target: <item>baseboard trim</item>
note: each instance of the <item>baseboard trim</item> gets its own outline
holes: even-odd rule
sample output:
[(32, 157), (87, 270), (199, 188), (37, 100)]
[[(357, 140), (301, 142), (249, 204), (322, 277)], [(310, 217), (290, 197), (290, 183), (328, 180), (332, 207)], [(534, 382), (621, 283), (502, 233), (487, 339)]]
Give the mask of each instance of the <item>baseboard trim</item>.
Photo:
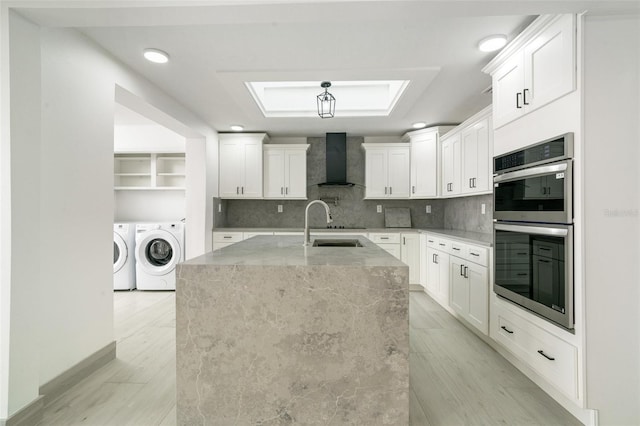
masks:
[(418, 284), (410, 284), (409, 291), (414, 291), (425, 292), (424, 288), (422, 285)]
[(44, 399), (41, 394), (40, 396), (5, 420), (0, 420), (0, 426), (32, 426), (37, 424), (42, 419), (44, 406)]
[(39, 392), (43, 400), (45, 406), (64, 392), (112, 360), (116, 358), (116, 342), (113, 341), (94, 353), (40, 387)]

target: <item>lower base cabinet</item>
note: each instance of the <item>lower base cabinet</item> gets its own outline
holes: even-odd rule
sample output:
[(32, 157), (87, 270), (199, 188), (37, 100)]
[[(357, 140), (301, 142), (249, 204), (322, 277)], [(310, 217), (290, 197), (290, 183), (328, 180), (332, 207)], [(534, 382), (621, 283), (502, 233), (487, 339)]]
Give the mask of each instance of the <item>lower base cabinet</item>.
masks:
[(449, 305), (449, 269), (450, 257), (448, 253), (428, 247), (426, 248), (426, 260), (427, 264), (426, 271), (426, 287), (428, 294), (442, 305)]
[(515, 313), (513, 309), (521, 309), (511, 307), (505, 301), (495, 301), (492, 305), (492, 316), (491, 337), (542, 377), (544, 379), (566, 396), (575, 401), (579, 399), (578, 384), (578, 350), (573, 344), (542, 328), (527, 319), (524, 314)]
[(450, 292), (451, 296), (450, 303), (451, 307), (468, 322), (487, 336), (489, 332), (488, 298), (489, 294), (488, 273), (487, 267), (481, 266), (455, 256), (450, 256), (450, 283), (451, 287)]

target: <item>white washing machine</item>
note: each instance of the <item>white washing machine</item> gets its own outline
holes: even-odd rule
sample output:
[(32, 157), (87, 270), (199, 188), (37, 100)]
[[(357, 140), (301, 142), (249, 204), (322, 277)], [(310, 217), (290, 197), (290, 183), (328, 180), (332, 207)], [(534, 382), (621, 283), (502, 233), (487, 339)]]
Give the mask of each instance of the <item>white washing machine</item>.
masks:
[(184, 223), (180, 222), (173, 223), (136, 224), (136, 249), (135, 247), (136, 269), (136, 285), (138, 290), (175, 290), (176, 282), (175, 266), (184, 259)]
[(135, 224), (129, 223), (114, 223), (113, 262), (113, 268), (114, 290), (131, 290), (136, 288), (136, 277), (134, 252), (135, 240)]

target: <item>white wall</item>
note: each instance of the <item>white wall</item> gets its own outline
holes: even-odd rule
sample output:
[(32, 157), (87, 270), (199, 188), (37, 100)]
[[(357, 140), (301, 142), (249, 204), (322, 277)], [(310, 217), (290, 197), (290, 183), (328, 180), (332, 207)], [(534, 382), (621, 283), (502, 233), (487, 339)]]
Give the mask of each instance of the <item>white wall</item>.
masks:
[(180, 220), (186, 218), (186, 206), (185, 191), (175, 190), (120, 190), (115, 192), (115, 197), (114, 222), (175, 222)]
[(640, 425), (640, 172), (640, 17), (636, 16), (587, 16), (585, 23), (584, 92), (585, 194), (586, 294), (587, 326), (587, 400), (590, 407), (598, 409), (600, 425)]
[[(116, 86), (123, 88), (183, 124), (206, 149), (206, 159), (217, 161), (217, 134), (183, 107), (146, 80), (123, 66), (92, 42), (74, 30), (37, 28), (14, 16), (7, 18), (11, 28), (11, 51), (16, 53), (11, 68), (21, 68), (11, 81), (11, 132), (8, 131), (7, 75), (8, 65), (6, 24), (2, 28), (2, 88), (3, 92), (0, 173), (0, 225), (2, 258), (0, 262), (0, 316), (2, 320), (0, 339), (0, 419), (9, 417), (38, 395), (39, 387), (113, 341), (112, 254), (114, 110)], [(217, 193), (217, 167), (207, 171), (207, 181), (201, 183), (200, 193), (211, 197)], [(201, 197), (195, 203), (202, 207), (194, 214), (211, 224), (212, 200)], [(203, 252), (210, 234), (210, 226), (198, 235)], [(37, 323), (25, 334), (21, 334), (31, 322)], [(40, 96), (37, 92), (37, 81), (42, 82)], [(9, 181), (9, 164), (15, 168)], [(7, 22), (5, 7), (2, 17)], [(26, 227), (31, 220), (34, 228)], [(40, 60), (40, 77), (37, 64)]]
[(11, 195), (10, 180), (10, 145), (9, 100), (10, 102), (9, 91), (10, 84), (9, 77), (9, 13), (8, 8), (0, 3), (0, 419), (8, 418), (9, 370), (10, 330), (11, 260), (11, 218), (10, 214), (11, 204), (10, 199)]
[(145, 125), (120, 125), (116, 124), (114, 127), (114, 151), (117, 153), (140, 152), (185, 152), (185, 138), (182, 136), (164, 127), (157, 124)]
[(38, 396), (39, 377), (37, 368), (32, 368), (39, 363), (39, 325), (41, 321), (41, 301), (38, 296), (41, 284), (40, 265), (34, 258), (39, 254), (40, 228), (40, 156), (40, 118), (38, 112), (40, 108), (40, 43), (38, 27), (12, 13), (10, 37), (21, 40), (20, 45), (12, 45), (10, 51), (11, 102), (10, 106), (11, 146), (11, 234), (11, 268), (9, 380), (8, 412), (15, 411)]

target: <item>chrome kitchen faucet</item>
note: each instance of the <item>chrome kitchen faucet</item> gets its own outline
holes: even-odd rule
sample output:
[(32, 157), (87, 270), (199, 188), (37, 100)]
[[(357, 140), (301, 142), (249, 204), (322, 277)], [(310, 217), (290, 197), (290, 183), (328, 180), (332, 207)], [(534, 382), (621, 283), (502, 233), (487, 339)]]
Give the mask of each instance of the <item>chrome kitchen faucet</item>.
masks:
[(310, 207), (314, 204), (318, 203), (324, 206), (326, 213), (327, 219), (327, 223), (331, 223), (333, 221), (328, 204), (321, 200), (314, 200), (309, 202), (306, 208), (305, 213), (305, 219), (304, 238), (304, 242), (303, 246), (309, 246), (311, 242), (310, 239), (310, 232), (308, 224), (308, 212)]

